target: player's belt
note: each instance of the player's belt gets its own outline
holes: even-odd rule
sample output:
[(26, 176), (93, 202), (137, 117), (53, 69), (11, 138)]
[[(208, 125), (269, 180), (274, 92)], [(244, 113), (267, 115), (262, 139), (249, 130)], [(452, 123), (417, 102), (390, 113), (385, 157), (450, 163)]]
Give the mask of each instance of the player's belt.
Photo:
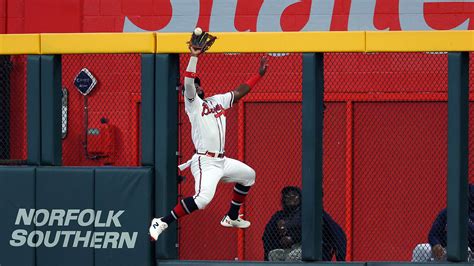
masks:
[(205, 155), (209, 157), (219, 158), (223, 158), (224, 157), (224, 153), (220, 153), (206, 152), (200, 153), (202, 152), (195, 152), (200, 155)]

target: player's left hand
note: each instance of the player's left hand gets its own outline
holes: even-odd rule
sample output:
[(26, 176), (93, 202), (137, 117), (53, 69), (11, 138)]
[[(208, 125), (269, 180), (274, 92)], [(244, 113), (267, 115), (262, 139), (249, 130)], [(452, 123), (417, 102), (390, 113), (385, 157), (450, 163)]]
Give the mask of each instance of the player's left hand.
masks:
[(189, 41), (187, 42), (190, 48), (191, 52), (194, 53), (191, 49), (192, 47), (196, 52), (197, 50), (201, 54), (208, 50), (214, 43), (217, 38), (217, 37), (212, 35), (207, 32), (203, 31), (198, 35), (194, 32), (193, 32)]
[(259, 74), (260, 76), (264, 76), (267, 70), (268, 66), (267, 61), (267, 59), (264, 55), (260, 60)]

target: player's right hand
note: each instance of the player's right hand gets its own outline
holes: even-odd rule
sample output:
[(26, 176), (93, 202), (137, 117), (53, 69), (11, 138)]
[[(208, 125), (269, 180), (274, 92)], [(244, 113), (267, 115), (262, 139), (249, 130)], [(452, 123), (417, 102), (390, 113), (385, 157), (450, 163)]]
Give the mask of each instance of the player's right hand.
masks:
[(200, 49), (194, 48), (193, 46), (189, 45), (189, 49), (191, 54), (191, 56), (196, 56), (196, 57), (200, 55), (202, 52), (202, 50)]

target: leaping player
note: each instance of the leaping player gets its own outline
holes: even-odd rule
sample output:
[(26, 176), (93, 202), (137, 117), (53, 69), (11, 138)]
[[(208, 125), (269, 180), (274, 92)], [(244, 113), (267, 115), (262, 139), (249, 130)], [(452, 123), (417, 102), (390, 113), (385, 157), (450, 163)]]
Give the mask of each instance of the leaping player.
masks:
[(226, 93), (204, 98), (204, 91), (196, 74), (198, 58), (202, 51), (190, 45), (189, 48), (191, 56), (185, 73), (184, 84), (184, 95), (185, 109), (191, 124), (192, 139), (196, 152), (189, 161), (179, 166), (181, 171), (190, 166), (195, 182), (195, 194), (180, 201), (167, 216), (153, 219), (149, 230), (151, 238), (156, 241), (161, 233), (166, 230), (171, 223), (195, 211), (204, 209), (214, 197), (217, 186), (220, 181), (236, 183), (233, 190), (233, 195), (229, 211), (222, 219), (220, 224), (225, 227), (248, 228), (251, 223), (239, 217), (239, 210), (255, 180), (256, 173), (252, 168), (242, 162), (225, 156), (225, 148), (226, 120), (225, 111), (248, 93), (266, 72), (268, 66), (266, 57), (261, 57), (259, 71), (243, 84), (239, 85), (235, 90)]

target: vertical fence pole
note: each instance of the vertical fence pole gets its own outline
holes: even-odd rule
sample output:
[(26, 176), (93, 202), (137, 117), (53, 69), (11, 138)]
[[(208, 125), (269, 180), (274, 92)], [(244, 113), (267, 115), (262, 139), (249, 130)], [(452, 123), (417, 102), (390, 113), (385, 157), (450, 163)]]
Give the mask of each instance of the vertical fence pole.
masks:
[(4, 160), (12, 159), (10, 155), (10, 147), (11, 141), (10, 139), (11, 123), (10, 119), (11, 115), (11, 96), (10, 75), (12, 68), (11, 58), (10, 55), (0, 55), (0, 160), (6, 159)]
[(27, 165), (39, 165), (41, 160), (41, 96), (40, 85), (41, 77), (40, 64), (41, 56), (37, 55), (28, 55), (27, 60)]
[(141, 162), (142, 166), (154, 166), (154, 148), (155, 102), (155, 54), (142, 54), (141, 57), (141, 105), (141, 127), (142, 131), (141, 133), (142, 141), (141, 145), (142, 155)]
[[(152, 170), (154, 170), (153, 166), (155, 165), (155, 142), (154, 138), (155, 130), (155, 54), (141, 54), (141, 115), (140, 120), (141, 126), (141, 158), (139, 158), (142, 166), (152, 167)], [(151, 181), (151, 187), (150, 187), (152, 198), (156, 198), (154, 177)], [(154, 262), (150, 265), (154, 265), (155, 255), (154, 245), (151, 245), (151, 256), (150, 260)], [(153, 215), (155, 212), (155, 202), (153, 201), (151, 205), (150, 213)]]
[(346, 260), (352, 261), (353, 220), (353, 155), (353, 118), (354, 114), (353, 109), (353, 101), (347, 101), (346, 106), (346, 164), (345, 203), (345, 210), (346, 208), (345, 216), (346, 218), (345, 223), (347, 239), (347, 247)]
[(468, 233), (467, 229), (468, 225), (468, 165), (469, 137), (468, 133), (469, 125), (469, 54), (465, 52), (448, 53), (448, 200), (447, 209), (448, 209), (447, 252), (448, 261), (457, 262), (467, 261)]
[[(245, 162), (245, 97), (239, 101), (238, 106), (238, 138), (237, 143), (238, 141), (238, 160)], [(245, 259), (244, 257), (245, 253), (245, 233), (244, 229), (238, 229), (237, 234), (237, 259), (241, 261)], [(240, 212), (245, 214), (245, 204), (241, 206)]]
[[(155, 215), (163, 216), (168, 214), (177, 202), (177, 174), (178, 120), (177, 84), (179, 73), (179, 55), (175, 54), (158, 54), (156, 57), (156, 63), (155, 82), (156, 86), (155, 99), (155, 201)], [(177, 259), (177, 228), (175, 222), (167, 230), (158, 240), (156, 244), (157, 248), (156, 259)]]
[(304, 261), (310, 261), (321, 260), (322, 256), (322, 177), (323, 179), (322, 162), (323, 123), (323, 104), (324, 74), (323, 53), (311, 54), (306, 52), (303, 56), (303, 94), (302, 109), (303, 113), (302, 138), (303, 147), (302, 170), (303, 195), (302, 206), (302, 257)]
[(60, 166), (62, 162), (61, 122), (61, 84), (62, 80), (61, 55), (43, 55), (41, 58), (41, 136), (41, 163), (45, 165), (54, 166)]

